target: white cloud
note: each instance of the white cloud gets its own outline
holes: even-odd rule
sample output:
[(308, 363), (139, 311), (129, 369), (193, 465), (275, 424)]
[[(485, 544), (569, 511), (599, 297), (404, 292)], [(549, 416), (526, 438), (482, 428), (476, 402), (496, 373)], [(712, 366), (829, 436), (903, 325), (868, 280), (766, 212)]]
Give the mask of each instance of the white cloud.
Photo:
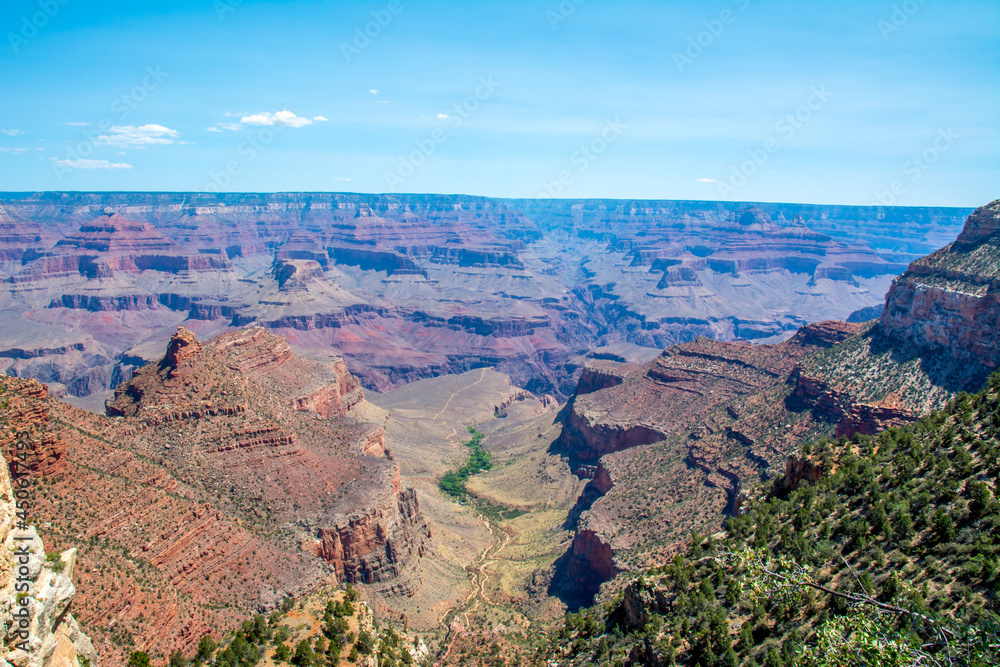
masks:
[(332, 177), (334, 178), (331, 180), (337, 181), (344, 181), (348, 182), (352, 181), (352, 179), (348, 177)]
[(215, 125), (208, 128), (207, 127), (207, 131), (214, 132), (221, 132), (225, 130), (232, 131), (237, 131), (243, 129), (242, 125), (238, 123), (218, 123)]
[(0, 147), (0, 152), (10, 152), (14, 154), (23, 154), (25, 153), (30, 149), (26, 148), (20, 148)]
[(442, 119), (446, 119), (450, 117), (449, 114), (442, 113), (438, 113), (437, 116), (437, 118)]
[(5, 135), (12, 136), (23, 135), (24, 131), (17, 129), (0, 129), (0, 133), (7, 134)]
[(266, 126), (281, 125), (289, 127), (301, 127), (312, 124), (312, 120), (308, 118), (299, 117), (290, 111), (285, 110), (273, 113), (265, 112), (247, 115), (241, 118), (240, 122), (245, 125)]
[(205, 130), (211, 132), (234, 131), (246, 130), (248, 126), (281, 126), (298, 128), (313, 124), (315, 122), (328, 122), (327, 118), (321, 115), (313, 116), (311, 119), (307, 117), (300, 117), (288, 110), (284, 110), (276, 112), (264, 112), (245, 114), (227, 112), (223, 115), (230, 117), (240, 117), (239, 123), (227, 122), (219, 122)]
[(60, 124), (66, 126), (76, 126), (81, 127), (88, 126), (91, 124), (88, 122), (64, 122)]
[(718, 179), (710, 178), (703, 178), (705, 177), (696, 179), (696, 182), (703, 183), (716, 183)]
[(132, 165), (125, 163), (113, 163), (106, 160), (80, 159), (68, 159), (66, 160), (55, 160), (56, 164), (67, 167), (79, 169), (133, 169)]
[(175, 139), (181, 135), (178, 131), (154, 123), (141, 126), (114, 126), (109, 129), (111, 134), (98, 136), (94, 143), (117, 146), (127, 148), (142, 148), (152, 145), (165, 145), (175, 143)]
[(379, 90), (377, 89), (370, 89), (369, 92), (374, 95), (378, 94)]

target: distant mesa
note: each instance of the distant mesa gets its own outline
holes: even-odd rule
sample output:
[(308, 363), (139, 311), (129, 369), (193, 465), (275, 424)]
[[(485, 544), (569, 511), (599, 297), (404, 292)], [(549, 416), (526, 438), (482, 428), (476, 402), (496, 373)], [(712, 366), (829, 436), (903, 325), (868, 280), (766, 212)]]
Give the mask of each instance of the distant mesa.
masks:
[(640, 200), (508, 200), (466, 196), (323, 193), (222, 194), (208, 193), (41, 193), (0, 195), (0, 372), (41, 380), (57, 395), (86, 396), (109, 391), (129, 377), (139, 361), (158, 361), (170, 335), (180, 325), (207, 338), (254, 322), (289, 338), (299, 353), (350, 357), (353, 372), (367, 388), (382, 392), (428, 376), (460, 373), (487, 363), (529, 391), (563, 400), (572, 394), (590, 348), (620, 344), (659, 349), (705, 336), (720, 340), (774, 339), (811, 322), (846, 318), (854, 311), (879, 304), (891, 281), (912, 261), (936, 248), (927, 239), (954, 238), (969, 209), (856, 207)]
[(738, 224), (744, 227), (748, 227), (754, 225), (758, 225), (762, 229), (772, 225), (772, 219), (765, 213), (758, 209), (751, 208), (739, 213), (737, 218)]

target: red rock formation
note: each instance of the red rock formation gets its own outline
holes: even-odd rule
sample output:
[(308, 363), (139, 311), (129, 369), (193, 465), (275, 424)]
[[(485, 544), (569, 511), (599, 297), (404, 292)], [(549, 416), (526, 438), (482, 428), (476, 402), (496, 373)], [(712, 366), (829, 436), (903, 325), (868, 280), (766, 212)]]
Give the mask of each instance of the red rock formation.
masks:
[(722, 343), (704, 338), (669, 349), (652, 362), (634, 372), (622, 382), (595, 392), (578, 394), (568, 407), (567, 421), (558, 445), (580, 461), (593, 461), (606, 454), (662, 440), (683, 426), (740, 396), (766, 388), (794, 370), (796, 361), (814, 350), (831, 346), (859, 332), (862, 325), (826, 322), (805, 327), (788, 342), (773, 346)]
[(992, 241), (1000, 232), (1000, 199), (979, 208), (968, 217), (964, 227), (952, 247), (956, 252), (967, 252), (974, 249), (983, 244)]
[(332, 363), (331, 370), (337, 374), (338, 379), (336, 384), (325, 384), (311, 391), (304, 395), (293, 398), (291, 402), (293, 409), (315, 413), (327, 418), (340, 417), (344, 416), (356, 405), (363, 400), (364, 394), (359, 382), (347, 369), (342, 359)]
[(8, 391), (35, 412), (18, 411), (21, 416), (58, 414), (58, 442), (68, 441), (70, 454), (61, 459), (67, 471), (46, 488), (37, 511), (51, 524), (56, 542), (84, 533), (88, 541), (81, 554), (79, 614), (94, 632), (105, 664), (124, 664), (119, 627), (135, 636), (135, 646), (164, 656), (177, 647), (190, 654), (202, 633), (222, 634), (260, 608), (270, 608), (288, 594), (305, 592), (333, 579), (382, 584), (393, 596), (411, 593), (419, 576), (417, 562), (430, 535), (413, 490), (405, 485), (386, 445), (382, 426), (343, 416), (363, 399), (363, 392), (342, 361), (331, 364), (306, 360), (292, 353), (283, 339), (258, 328), (233, 333), (202, 343), (184, 328), (174, 335), (161, 362), (139, 368), (108, 404), (109, 420), (48, 399), (37, 382), (0, 377), (0, 384), (28, 388), (22, 392)]
[(799, 441), (799, 429), (812, 428), (817, 422), (802, 418), (794, 431), (783, 423), (789, 418), (780, 396), (790, 375), (802, 376), (796, 365), (810, 353), (829, 349), (862, 331), (863, 325), (826, 322), (806, 327), (783, 344), (758, 346), (701, 339), (672, 348), (608, 386), (588, 393), (577, 392), (567, 409), (558, 448), (569, 455), (576, 474), (591, 478), (570, 515), (570, 522), (577, 522), (577, 535), (558, 575), (557, 588), (566, 599), (567, 582), (588, 579), (591, 595), (609, 571), (626, 569), (629, 563), (617, 560), (622, 552), (639, 549), (652, 534), (671, 537), (674, 550), (693, 528), (701, 531), (720, 521), (723, 513), (736, 513), (745, 483), (752, 483)]
[(177, 370), (180, 366), (198, 354), (202, 348), (201, 344), (196, 338), (194, 334), (183, 327), (179, 327), (177, 331), (172, 337), (168, 345), (164, 360), (165, 364), (169, 366), (172, 372)]
[(823, 469), (809, 460), (792, 455), (786, 459), (784, 475), (770, 494), (783, 496), (799, 488), (804, 481), (810, 485), (815, 484), (823, 477)]
[(369, 584), (394, 579), (400, 574), (400, 565), (414, 561), (423, 554), (425, 541), (431, 537), (430, 526), (421, 518), (415, 489), (402, 487), (398, 469), (396, 469), (386, 492), (366, 503), (364, 507), (346, 516), (340, 516), (330, 519), (318, 531), (317, 554), (333, 566), (339, 581)]
[(969, 360), (993, 370), (1000, 361), (1000, 352), (996, 343), (996, 331), (1000, 330), (1000, 292), (988, 293), (981, 296), (923, 284), (920, 271), (914, 271), (895, 281), (887, 300), (886, 308), (880, 321), (885, 332), (924, 347), (946, 351), (958, 360)]
[(635, 365), (621, 363), (603, 360), (589, 360), (585, 365), (577, 384), (576, 395), (588, 394), (603, 389), (615, 386), (622, 383), (627, 376), (638, 369)]
[[(317, 552), (334, 566), (339, 576), (369, 583), (394, 577), (400, 567), (419, 555), (426, 532), (412, 491), (402, 487), (398, 469), (386, 447), (382, 427), (338, 421), (363, 399), (363, 391), (341, 360), (331, 364), (308, 361), (292, 353), (284, 339), (257, 328), (227, 334), (202, 345), (188, 332), (181, 330), (171, 341), (163, 364), (139, 369), (128, 383), (120, 387), (108, 408), (109, 414), (135, 415), (147, 428), (137, 434), (137, 442), (153, 451), (162, 446), (166, 460), (178, 461), (189, 455), (206, 454), (214, 469), (225, 474), (240, 495), (261, 498), (274, 513), (298, 516), (310, 513), (322, 546)], [(197, 473), (208, 487), (216, 487), (217, 473), (207, 469)], [(290, 416), (305, 411), (321, 419), (292, 420), (282, 416), (286, 406)], [(164, 428), (164, 408), (176, 418)]]
[(0, 409), (3, 419), (0, 429), (0, 448), (5, 452), (12, 479), (27, 477), (57, 479), (65, 473), (67, 445), (51, 428), (49, 407), (47, 403), (48, 388), (35, 380), (26, 380), (0, 376), (0, 401), (4, 401)]
[(551, 591), (559, 595), (574, 608), (590, 603), (602, 584), (620, 572), (614, 562), (614, 552), (608, 541), (592, 529), (586, 528), (577, 531), (568, 552), (562, 558), (562, 562), (557, 564), (557, 572)]
[(888, 428), (899, 427), (915, 421), (919, 418), (918, 414), (897, 402), (893, 402), (886, 404), (853, 404), (838, 422), (834, 433), (834, 437), (851, 437), (855, 434), (868, 435), (875, 435)]

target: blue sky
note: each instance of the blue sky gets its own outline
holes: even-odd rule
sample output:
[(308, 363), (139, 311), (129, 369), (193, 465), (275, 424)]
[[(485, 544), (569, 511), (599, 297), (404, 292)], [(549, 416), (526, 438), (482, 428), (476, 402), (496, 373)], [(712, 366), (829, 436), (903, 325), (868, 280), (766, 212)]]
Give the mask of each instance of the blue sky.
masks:
[(425, 192), (517, 197), (537, 196), (784, 201), (820, 203), (976, 206), (1000, 197), (1000, 3), (933, 0), (895, 2), (723, 0), (693, 2), (585, 0), (440, 2), (420, 0), (309, 2), (210, 0), (99, 2), (84, 0), (7, 0), (0, 12), (0, 190), (156, 190)]

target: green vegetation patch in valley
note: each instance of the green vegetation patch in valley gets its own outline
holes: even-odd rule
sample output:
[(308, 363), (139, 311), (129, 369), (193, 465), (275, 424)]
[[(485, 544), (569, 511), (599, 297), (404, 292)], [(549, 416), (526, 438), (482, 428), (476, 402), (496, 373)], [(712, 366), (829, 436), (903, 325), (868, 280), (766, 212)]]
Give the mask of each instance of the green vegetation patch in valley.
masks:
[(457, 498), (465, 498), (468, 494), (465, 483), (471, 475), (492, 469), (492, 457), (482, 446), (483, 434), (473, 427), (467, 427), (472, 437), (463, 444), (471, 450), (467, 463), (458, 469), (447, 471), (439, 482), (439, 487), (447, 494)]

